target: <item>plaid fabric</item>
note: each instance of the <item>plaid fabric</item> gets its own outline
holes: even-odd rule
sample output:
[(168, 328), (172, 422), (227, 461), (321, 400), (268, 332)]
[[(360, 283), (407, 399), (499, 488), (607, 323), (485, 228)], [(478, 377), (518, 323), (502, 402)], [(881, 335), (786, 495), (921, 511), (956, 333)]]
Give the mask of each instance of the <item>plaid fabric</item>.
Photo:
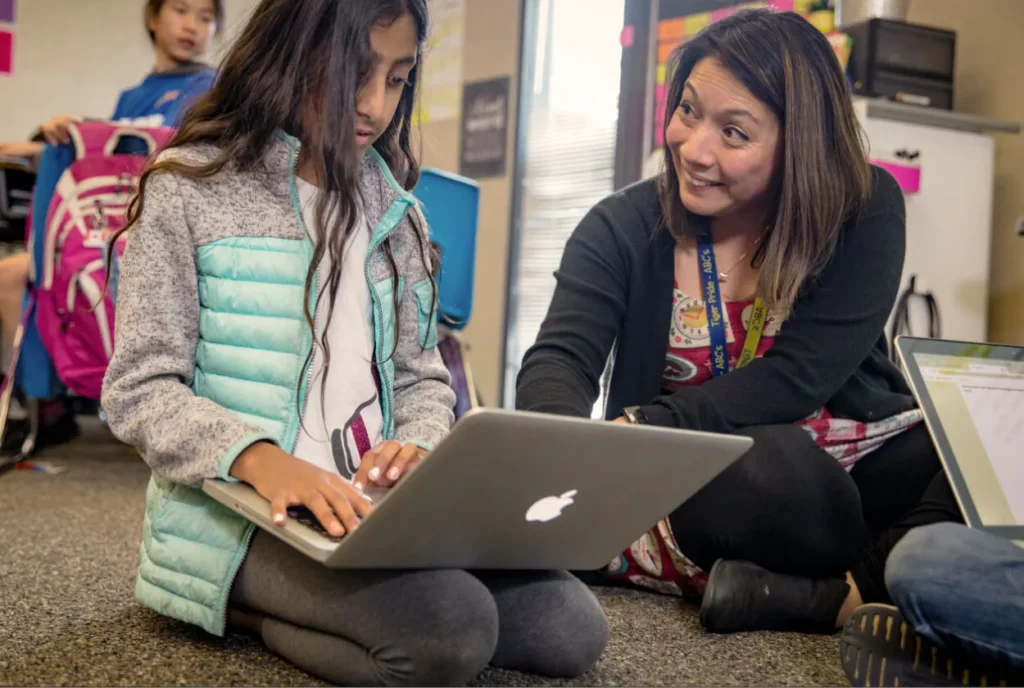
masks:
[[(680, 552), (667, 519), (663, 520), (609, 564), (604, 571), (606, 576), (660, 592), (688, 597), (702, 595), (708, 576)], [(704, 303), (685, 294), (675, 287), (672, 320), (663, 384), (666, 394), (685, 387), (700, 385), (712, 378), (710, 340)], [(922, 411), (914, 409), (893, 417), (869, 423), (834, 417), (825, 409), (821, 409), (797, 424), (806, 430), (820, 447), (834, 457), (848, 472), (862, 458), (892, 438), (923, 421)], [(726, 330), (730, 369), (734, 368), (746, 337), (754, 300), (725, 302)], [(769, 313), (757, 352), (760, 357), (771, 347), (781, 323)]]
[(924, 414), (918, 409), (913, 409), (892, 417), (878, 421), (868, 423), (833, 417), (826, 409), (822, 409), (810, 417), (797, 423), (809, 432), (819, 446), (839, 461), (842, 466), (848, 470), (852, 469), (857, 461), (876, 449), (892, 438), (922, 422)]

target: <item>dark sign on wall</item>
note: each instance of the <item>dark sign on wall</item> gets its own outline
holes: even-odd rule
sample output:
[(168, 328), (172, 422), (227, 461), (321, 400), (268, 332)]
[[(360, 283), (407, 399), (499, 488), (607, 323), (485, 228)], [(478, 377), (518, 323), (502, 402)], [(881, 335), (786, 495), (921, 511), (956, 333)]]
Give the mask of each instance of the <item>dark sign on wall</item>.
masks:
[(465, 84), (463, 89), (460, 158), (460, 175), (472, 178), (504, 176), (506, 169), (506, 159), (508, 124), (508, 106), (510, 83), (509, 76), (496, 79)]

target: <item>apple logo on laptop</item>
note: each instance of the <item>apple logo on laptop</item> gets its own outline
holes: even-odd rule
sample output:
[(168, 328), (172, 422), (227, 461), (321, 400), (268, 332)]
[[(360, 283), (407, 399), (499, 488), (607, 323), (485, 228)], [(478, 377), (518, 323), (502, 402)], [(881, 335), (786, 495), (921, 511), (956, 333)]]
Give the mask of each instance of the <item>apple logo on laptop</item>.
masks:
[(529, 522), (548, 522), (560, 516), (564, 508), (574, 503), (574, 498), (577, 494), (577, 490), (573, 489), (564, 493), (559, 496), (550, 496), (542, 498), (533, 504), (528, 510), (526, 514), (526, 520)]

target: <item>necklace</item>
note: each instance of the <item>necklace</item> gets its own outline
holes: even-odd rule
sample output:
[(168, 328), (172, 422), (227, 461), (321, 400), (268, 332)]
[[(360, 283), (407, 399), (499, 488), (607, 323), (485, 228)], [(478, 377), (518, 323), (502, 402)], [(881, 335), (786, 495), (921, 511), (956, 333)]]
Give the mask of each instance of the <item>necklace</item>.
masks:
[(738, 258), (734, 264), (724, 271), (719, 271), (718, 276), (720, 284), (728, 281), (728, 276), (747, 256), (751, 250), (755, 249), (768, 230), (767, 226), (747, 250)]

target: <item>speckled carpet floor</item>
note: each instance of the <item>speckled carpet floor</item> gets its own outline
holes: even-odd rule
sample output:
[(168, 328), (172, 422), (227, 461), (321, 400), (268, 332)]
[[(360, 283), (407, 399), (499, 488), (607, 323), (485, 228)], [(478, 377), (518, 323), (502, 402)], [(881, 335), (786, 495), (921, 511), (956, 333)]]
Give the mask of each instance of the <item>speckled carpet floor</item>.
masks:
[[(22, 471), (0, 476), (0, 686), (150, 685), (323, 685), (312, 677), (264, 650), (258, 641), (237, 634), (221, 640), (141, 608), (133, 602), (133, 583), (148, 470), (142, 461), (99, 428), (90, 425), (82, 439), (41, 457), (68, 470), (58, 475)], [(671, 598), (620, 589), (597, 590), (609, 618), (613, 637), (598, 667), (574, 682), (550, 682), (533, 676), (489, 670), (477, 679), (479, 685), (847, 685), (838, 662), (838, 638), (767, 633), (714, 636), (701, 631), (695, 610)]]

